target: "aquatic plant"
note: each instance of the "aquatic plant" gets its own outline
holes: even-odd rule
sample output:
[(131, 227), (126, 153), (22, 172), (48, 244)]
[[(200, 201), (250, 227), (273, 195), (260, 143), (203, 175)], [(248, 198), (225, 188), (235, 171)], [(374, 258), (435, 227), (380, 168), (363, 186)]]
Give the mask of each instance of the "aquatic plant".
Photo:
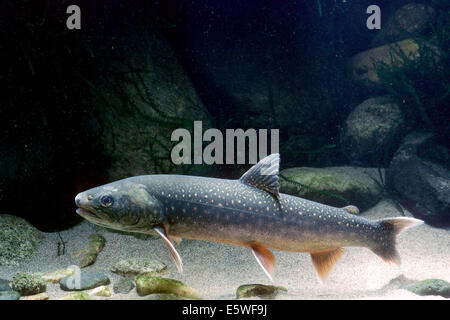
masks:
[(430, 130), (439, 135), (450, 130), (450, 124), (442, 116), (450, 102), (450, 57), (448, 53), (450, 46), (450, 17), (448, 9), (438, 10), (437, 23), (432, 25), (430, 34), (426, 36), (420, 36), (404, 32), (404, 36), (412, 39), (418, 46), (417, 52), (407, 56), (396, 44), (390, 44), (392, 55), (396, 56), (397, 63), (390, 64), (378, 61), (374, 61), (375, 70), (385, 89), (396, 97), (407, 121), (411, 126), (415, 124)]

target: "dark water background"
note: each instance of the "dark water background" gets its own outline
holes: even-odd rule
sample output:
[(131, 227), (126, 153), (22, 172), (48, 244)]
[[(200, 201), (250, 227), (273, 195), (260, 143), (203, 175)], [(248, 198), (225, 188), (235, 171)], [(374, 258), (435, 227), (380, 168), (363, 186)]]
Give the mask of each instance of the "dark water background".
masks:
[[(74, 213), (74, 196), (79, 192), (125, 174), (112, 172), (118, 154), (113, 157), (103, 137), (110, 134), (115, 122), (105, 116), (112, 112), (109, 106), (99, 104), (97, 99), (101, 92), (100, 78), (110, 79), (117, 75), (116, 61), (126, 61), (128, 49), (145, 56), (146, 48), (138, 46), (144, 39), (157, 44), (160, 38), (167, 42), (175, 58), (181, 65), (206, 111), (209, 127), (224, 130), (228, 128), (279, 128), (282, 168), (338, 166), (344, 165), (387, 168), (403, 137), (416, 130), (425, 130), (434, 134), (435, 145), (426, 147), (423, 156), (448, 168), (449, 128), (448, 60), (449, 26), (449, 1), (420, 1), (435, 9), (436, 18), (416, 39), (434, 39), (441, 52), (441, 61), (432, 67), (417, 64), (404, 78), (383, 78), (383, 84), (367, 86), (353, 79), (348, 62), (352, 56), (372, 48), (377, 31), (366, 28), (367, 7), (374, 3), (382, 9), (382, 27), (395, 10), (412, 1), (338, 1), (332, 0), (298, 1), (235, 0), (225, 1), (71, 1), (82, 10), (82, 29), (70, 31), (65, 28), (67, 1), (13, 1), (5, 0), (0, 5), (0, 86), (4, 89), (0, 99), (0, 213), (22, 216), (43, 231), (61, 230), (81, 221)], [(364, 99), (392, 93), (404, 113), (405, 123), (402, 133), (384, 150), (361, 157), (350, 157), (341, 138), (347, 117)], [(184, 168), (184, 173), (237, 178), (247, 166), (201, 166), (201, 168)], [(135, 174), (176, 172), (181, 170), (153, 166), (154, 152), (148, 151), (148, 167), (136, 169)], [(129, 144), (115, 147), (124, 158), (135, 146), (134, 132), (130, 132)], [(133, 112), (133, 104), (125, 102), (121, 117)], [(156, 59), (152, 52), (154, 61), (166, 69), (164, 54)], [(183, 123), (192, 124), (193, 118), (186, 122), (172, 123), (175, 128)], [(154, 126), (165, 127), (168, 123), (155, 121)], [(157, 80), (149, 90), (159, 90)], [(169, 153), (162, 153), (162, 161), (169, 159)], [(148, 141), (155, 138), (149, 133)], [(146, 121), (153, 123), (151, 115)], [(278, 105), (285, 106), (278, 112)], [(151, 48), (157, 52), (158, 45)]]

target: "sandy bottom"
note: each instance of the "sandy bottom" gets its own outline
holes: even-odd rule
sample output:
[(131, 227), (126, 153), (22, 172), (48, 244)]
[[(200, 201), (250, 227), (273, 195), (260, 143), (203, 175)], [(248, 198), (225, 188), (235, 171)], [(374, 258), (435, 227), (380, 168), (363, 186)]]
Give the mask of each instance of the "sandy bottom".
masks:
[[(0, 278), (11, 279), (17, 271), (28, 272), (50, 272), (73, 265), (72, 254), (86, 245), (88, 236), (96, 232), (101, 233), (107, 241), (95, 264), (84, 269), (101, 271), (110, 277), (113, 284), (120, 277), (110, 271), (111, 267), (121, 259), (142, 257), (156, 259), (166, 264), (169, 270), (164, 276), (180, 280), (199, 290), (204, 299), (234, 299), (236, 290), (240, 285), (254, 283), (271, 284), (258, 265), (251, 252), (246, 248), (203, 241), (184, 240), (176, 246), (184, 262), (184, 274), (177, 273), (163, 242), (158, 238), (146, 240), (101, 229), (85, 221), (70, 229), (60, 233), (66, 244), (66, 255), (57, 256), (57, 245), (59, 238), (56, 233), (46, 233), (42, 245), (34, 258), (23, 263), (18, 267), (0, 267)], [(366, 248), (346, 248), (345, 253), (335, 266), (324, 285), (319, 282), (308, 254), (274, 251), (276, 262), (274, 285), (282, 286), (289, 290), (287, 294), (279, 295), (277, 299), (444, 299), (438, 296), (419, 296), (388, 282), (402, 275), (408, 279), (419, 280), (434, 278), (442, 279), (450, 282), (450, 230), (436, 228), (423, 224), (401, 234), (398, 241), (398, 247), (402, 260), (402, 266), (394, 266), (384, 263), (381, 259)], [(363, 213), (364, 217), (374, 219), (401, 215), (389, 201), (381, 201), (378, 205)], [(47, 292), (52, 300), (68, 294), (60, 289), (58, 284), (48, 283)], [(132, 290), (128, 295), (118, 294), (108, 299), (145, 299)]]

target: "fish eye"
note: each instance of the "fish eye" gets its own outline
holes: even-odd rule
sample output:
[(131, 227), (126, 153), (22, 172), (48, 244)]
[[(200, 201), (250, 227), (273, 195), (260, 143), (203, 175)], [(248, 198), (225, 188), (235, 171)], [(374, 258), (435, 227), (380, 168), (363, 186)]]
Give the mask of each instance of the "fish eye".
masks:
[(102, 205), (102, 206), (107, 207), (111, 206), (112, 205), (114, 201), (112, 196), (108, 195), (105, 195), (101, 197), (100, 201)]

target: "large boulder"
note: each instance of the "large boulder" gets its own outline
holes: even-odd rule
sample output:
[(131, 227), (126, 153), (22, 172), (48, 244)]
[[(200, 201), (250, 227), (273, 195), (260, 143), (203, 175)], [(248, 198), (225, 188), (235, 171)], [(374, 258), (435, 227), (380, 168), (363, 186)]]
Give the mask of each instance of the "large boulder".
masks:
[(388, 43), (406, 39), (415, 36), (423, 35), (425, 33), (429, 30), (436, 16), (434, 8), (424, 4), (418, 3), (409, 3), (396, 10), (392, 16), (388, 17), (386, 22), (382, 26), (371, 42), (373, 48), (374, 47)]
[(412, 39), (407, 39), (392, 43), (391, 43), (361, 52), (349, 59), (349, 66), (355, 80), (368, 87), (378, 87), (383, 83), (378, 74), (378, 70), (382, 68), (401, 68), (411, 61), (415, 61), (421, 57), (420, 53), (423, 52), (427, 53), (431, 58), (429, 62), (430, 68), (433, 67), (432, 61), (437, 62), (441, 54), (438, 48), (428, 43), (422, 43), (422, 48), (417, 42)]
[(23, 260), (32, 257), (34, 253), (38, 250), (40, 242), (43, 236), (40, 231), (35, 228), (25, 220), (19, 217), (4, 214), (0, 214), (0, 265), (18, 265)]
[(415, 132), (407, 136), (393, 158), (387, 171), (386, 178), (388, 186), (397, 192), (401, 199), (401, 203), (416, 216), (431, 224), (447, 226), (450, 225), (450, 168), (449, 166), (450, 150), (436, 143), (431, 133)]
[(382, 197), (384, 178), (384, 169), (352, 167), (334, 167), (318, 168), (301, 167), (286, 169), (280, 172), (280, 188), (281, 192), (301, 197), (310, 200), (337, 207), (343, 207), (349, 205), (356, 205), (360, 210), (365, 210), (376, 204)]
[(192, 84), (167, 41), (161, 34), (136, 32), (117, 39), (109, 52), (105, 52), (106, 67), (109, 71), (97, 84), (93, 94), (96, 98), (93, 103), (97, 111), (93, 117), (93, 122), (102, 124), (103, 132), (100, 139), (104, 148), (104, 152), (110, 160), (108, 171), (108, 180), (115, 180), (130, 176), (143, 174), (179, 172), (181, 166), (175, 166), (170, 160), (170, 149), (175, 144), (171, 140), (171, 133), (178, 128), (192, 129), (194, 120), (203, 120), (203, 129), (209, 126), (207, 113)]
[(378, 96), (380, 97), (369, 98), (356, 107), (348, 116), (341, 134), (341, 144), (343, 151), (348, 158), (353, 161), (357, 161), (374, 166), (384, 166), (388, 161), (398, 146), (403, 133), (404, 123), (404, 119), (403, 114), (400, 108), (391, 96)]

